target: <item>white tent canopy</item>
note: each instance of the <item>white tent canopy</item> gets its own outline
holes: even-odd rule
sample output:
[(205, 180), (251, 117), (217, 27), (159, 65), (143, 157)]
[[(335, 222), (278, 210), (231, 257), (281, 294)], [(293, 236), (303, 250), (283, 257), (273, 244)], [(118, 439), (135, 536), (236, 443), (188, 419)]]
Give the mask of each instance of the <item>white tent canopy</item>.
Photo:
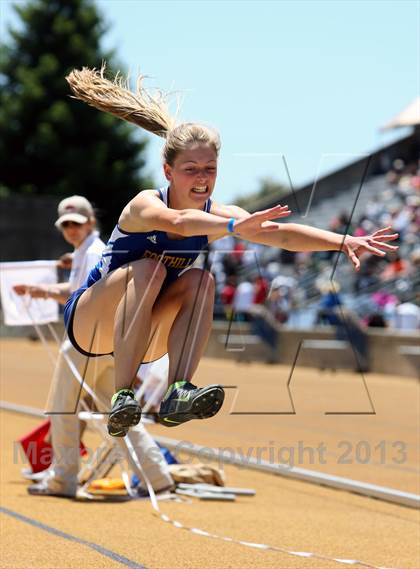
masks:
[(413, 101), (404, 109), (399, 113), (391, 119), (391, 120), (381, 127), (381, 130), (387, 130), (401, 127), (412, 126), (420, 124), (420, 96)]

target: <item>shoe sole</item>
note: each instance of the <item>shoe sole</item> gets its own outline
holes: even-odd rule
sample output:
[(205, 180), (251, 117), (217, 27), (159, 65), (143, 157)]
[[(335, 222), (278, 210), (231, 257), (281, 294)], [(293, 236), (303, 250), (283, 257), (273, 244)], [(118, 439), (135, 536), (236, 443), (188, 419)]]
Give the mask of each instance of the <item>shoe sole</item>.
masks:
[(218, 413), (222, 406), (224, 401), (225, 393), (222, 387), (218, 385), (211, 385), (203, 388), (199, 394), (192, 398), (190, 409), (182, 413), (174, 413), (158, 416), (158, 422), (167, 427), (173, 427), (191, 420), (198, 419), (204, 419), (212, 417)]
[(28, 494), (32, 495), (33, 496), (46, 496), (63, 498), (70, 499), (75, 499), (76, 495), (77, 494), (68, 494), (56, 492), (48, 490), (34, 490), (29, 487), (27, 489)]
[(109, 435), (113, 437), (117, 437), (121, 438), (126, 436), (128, 432), (127, 428), (116, 427), (112, 424), (108, 424), (107, 426), (108, 432)]
[[(110, 413), (108, 422), (109, 426), (109, 429), (113, 429), (116, 431), (121, 431), (128, 430), (128, 428), (136, 425), (140, 422), (141, 416), (141, 408), (136, 404), (130, 404), (121, 407), (118, 409)], [(116, 434), (114, 436), (124, 436), (126, 435)]]
[(22, 473), (23, 478), (29, 481), (36, 483), (40, 482), (49, 474), (45, 471), (40, 471), (42, 472), (30, 474)]

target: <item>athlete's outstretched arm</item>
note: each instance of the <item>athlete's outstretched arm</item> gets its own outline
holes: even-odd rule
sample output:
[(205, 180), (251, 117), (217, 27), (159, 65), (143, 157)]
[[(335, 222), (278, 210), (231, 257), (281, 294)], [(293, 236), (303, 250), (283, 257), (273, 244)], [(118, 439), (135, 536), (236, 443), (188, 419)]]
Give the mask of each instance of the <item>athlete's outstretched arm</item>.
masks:
[[(384, 256), (387, 251), (394, 251), (399, 248), (386, 242), (398, 239), (398, 233), (389, 233), (391, 226), (381, 229), (368, 236), (358, 237), (336, 233), (309, 226), (292, 223), (278, 224), (277, 230), (266, 233), (261, 233), (251, 238), (243, 237), (249, 241), (297, 252), (314, 251), (324, 251), (328, 250), (344, 252), (349, 258), (356, 270), (360, 269), (360, 258), (362, 254), (369, 253), (378, 256)], [(241, 238), (241, 227), (246, 221), (236, 221), (234, 230)]]
[[(180, 235), (184, 237), (202, 235), (219, 238), (228, 233), (228, 217), (237, 218), (238, 213), (235, 209), (236, 215), (219, 215), (213, 212), (209, 213), (196, 209), (186, 209), (178, 210), (168, 207), (160, 200), (155, 191), (151, 190), (142, 192), (127, 205), (119, 219), (119, 225), (123, 230), (134, 232), (164, 231)], [(277, 224), (269, 220), (280, 218), (290, 214), (287, 206), (278, 205), (273, 208), (251, 214), (246, 218), (247, 224), (242, 231), (244, 238), (248, 238), (258, 233), (262, 234), (277, 229)]]
[[(399, 247), (390, 245), (386, 242), (399, 238), (397, 233), (389, 233), (390, 227), (379, 230), (371, 235), (360, 237), (339, 234), (309, 226), (293, 223), (282, 223), (264, 222), (263, 225), (277, 226), (274, 230), (257, 233), (253, 235), (249, 233), (249, 219), (251, 214), (236, 206), (229, 206), (213, 204), (212, 209), (217, 215), (227, 217), (233, 216), (236, 220), (234, 224), (234, 231), (238, 237), (248, 241), (269, 246), (282, 248), (292, 251), (300, 252), (311, 251), (343, 251), (349, 258), (356, 270), (360, 269), (360, 258), (362, 254), (369, 253), (379, 256), (384, 256), (387, 251), (394, 251)], [(291, 213), (287, 212), (282, 215), (283, 218)]]

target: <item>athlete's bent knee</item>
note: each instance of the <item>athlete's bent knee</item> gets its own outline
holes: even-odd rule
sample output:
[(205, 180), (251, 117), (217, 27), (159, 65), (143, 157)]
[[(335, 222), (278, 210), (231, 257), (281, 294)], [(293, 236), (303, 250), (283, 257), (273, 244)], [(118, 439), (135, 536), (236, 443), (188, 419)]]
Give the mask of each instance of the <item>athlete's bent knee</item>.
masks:
[(196, 294), (198, 289), (199, 291), (211, 295), (215, 289), (215, 281), (213, 275), (206, 270), (195, 268), (187, 271), (182, 275), (182, 278), (185, 278), (185, 282), (188, 289), (192, 294)]

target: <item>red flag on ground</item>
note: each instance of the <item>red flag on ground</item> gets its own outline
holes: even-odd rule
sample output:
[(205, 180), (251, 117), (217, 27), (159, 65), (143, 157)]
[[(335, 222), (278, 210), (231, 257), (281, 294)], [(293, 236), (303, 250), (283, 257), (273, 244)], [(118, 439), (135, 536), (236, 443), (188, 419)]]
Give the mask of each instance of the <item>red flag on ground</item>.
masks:
[[(44, 470), (50, 466), (53, 456), (53, 449), (47, 438), (52, 424), (49, 418), (27, 434), (20, 438), (18, 441), (21, 444), (25, 454), (32, 468), (33, 474)], [(84, 456), (88, 453), (82, 442), (80, 442), (80, 455)]]

